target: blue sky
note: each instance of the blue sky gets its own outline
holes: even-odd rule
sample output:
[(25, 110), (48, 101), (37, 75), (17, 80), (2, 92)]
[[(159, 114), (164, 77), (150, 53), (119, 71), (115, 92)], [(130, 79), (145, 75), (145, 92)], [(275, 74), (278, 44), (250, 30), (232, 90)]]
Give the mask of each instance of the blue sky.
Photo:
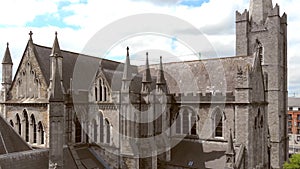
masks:
[[(190, 23), (203, 32), (212, 45), (220, 56), (235, 56), (235, 10), (242, 11), (249, 7), (249, 0), (147, 0), (111, 0), (107, 1), (91, 0), (28, 0), (25, 2), (21, 0), (3, 1), (1, 5), (0, 16), (0, 55), (4, 53), (6, 42), (10, 42), (10, 48), (13, 58), (15, 70), (28, 40), (28, 33), (31, 29), (34, 33), (33, 38), (35, 43), (46, 46), (52, 46), (55, 31), (58, 31), (61, 48), (80, 53), (89, 40), (95, 33), (111, 23), (124, 17), (136, 14), (149, 13), (157, 13), (166, 14), (180, 18)], [(300, 76), (297, 72), (300, 62), (300, 57), (297, 50), (300, 46), (300, 35), (298, 32), (300, 29), (300, 15), (298, 14), (299, 0), (273, 0), (273, 4), (278, 3), (281, 9), (282, 14), (285, 10), (288, 15), (288, 35), (289, 46), (288, 50), (289, 68), (289, 93), (300, 94)], [(171, 52), (184, 57), (185, 60), (194, 59), (190, 56), (190, 52), (179, 43), (175, 37), (169, 39), (153, 37), (149, 36), (145, 42), (142, 38), (136, 38), (135, 42), (132, 40), (126, 41), (115, 47), (110, 53), (112, 58), (118, 60), (122, 60), (127, 45), (131, 46), (132, 51), (142, 51), (149, 46), (153, 49), (158, 49), (167, 48)], [(157, 59), (155, 57), (152, 62), (155, 63)]]

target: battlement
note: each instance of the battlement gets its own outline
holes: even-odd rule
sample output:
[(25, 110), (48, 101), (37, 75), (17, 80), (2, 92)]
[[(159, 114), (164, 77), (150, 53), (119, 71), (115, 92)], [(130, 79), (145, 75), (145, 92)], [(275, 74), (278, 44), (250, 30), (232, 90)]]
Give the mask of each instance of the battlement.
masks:
[(199, 103), (203, 102), (220, 101), (228, 102), (229, 101), (235, 101), (235, 97), (232, 91), (226, 92), (227, 93), (218, 92), (218, 91), (216, 92), (194, 93), (178, 93), (174, 94), (174, 97), (176, 101), (181, 102), (195, 102), (195, 103), (199, 102)]
[(283, 13), (283, 14), (281, 18), (281, 24), (287, 24), (287, 17), (286, 13)]
[(274, 8), (271, 10), (270, 11), (268, 15), (270, 17), (275, 16), (279, 16), (280, 15), (280, 11), (279, 6), (277, 3)]
[(248, 21), (249, 19), (249, 12), (245, 9), (243, 13), (241, 13), (238, 11), (236, 11), (236, 23), (239, 22)]

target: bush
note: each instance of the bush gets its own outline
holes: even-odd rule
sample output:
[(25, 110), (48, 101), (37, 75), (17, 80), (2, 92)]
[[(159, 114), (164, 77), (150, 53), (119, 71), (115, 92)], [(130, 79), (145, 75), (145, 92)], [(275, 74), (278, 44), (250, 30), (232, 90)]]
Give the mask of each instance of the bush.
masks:
[(285, 162), (283, 166), (284, 169), (300, 169), (300, 154), (293, 154), (289, 160), (289, 162)]

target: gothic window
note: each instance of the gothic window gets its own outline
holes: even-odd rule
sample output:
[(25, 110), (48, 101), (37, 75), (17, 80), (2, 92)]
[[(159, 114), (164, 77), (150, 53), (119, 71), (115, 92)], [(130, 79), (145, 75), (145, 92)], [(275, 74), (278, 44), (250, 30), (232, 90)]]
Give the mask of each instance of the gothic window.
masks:
[(44, 144), (45, 143), (44, 136), (44, 131), (43, 126), (40, 120), (38, 124), (38, 129), (40, 141), (40, 144)]
[(98, 91), (96, 86), (95, 89), (95, 101), (98, 101)]
[(32, 130), (31, 130), (33, 133), (32, 137), (33, 136), (32, 142), (33, 140), (33, 143), (37, 143), (37, 130), (35, 118), (33, 114), (31, 116), (31, 124)]
[(98, 135), (97, 134), (98, 130), (97, 132), (98, 127), (97, 129), (97, 123), (95, 119), (94, 118), (92, 123), (93, 125), (93, 135), (94, 139), (93, 137), (95, 143), (97, 143), (97, 137)]
[(76, 114), (75, 121), (75, 141), (76, 143), (81, 142), (81, 138), (82, 134), (81, 131), (82, 133), (81, 125), (78, 119), (77, 115)]
[(107, 101), (107, 89), (108, 88), (104, 87), (104, 100), (102, 101)]
[(191, 135), (196, 135), (197, 134), (196, 125), (197, 120), (197, 116), (193, 114), (191, 117), (191, 127), (192, 125), (191, 131)]
[(23, 110), (24, 121), (25, 129), (25, 141), (28, 142), (29, 142), (29, 122), (28, 115), (26, 110)]
[(108, 120), (106, 118), (105, 120), (106, 134), (106, 143), (109, 144), (110, 144), (110, 139), (111, 135), (110, 134), (110, 124)]
[(14, 126), (14, 124), (12, 120), (10, 120), (10, 124), (13, 128)]
[(182, 115), (183, 119), (182, 121), (183, 129), (183, 134), (188, 134), (189, 132), (189, 112), (186, 110), (184, 110)]
[(215, 137), (223, 137), (223, 115), (221, 111), (219, 110), (221, 109), (217, 109), (215, 110), (214, 119), (214, 133)]
[(100, 142), (103, 143), (104, 141), (104, 127), (103, 120), (103, 116), (102, 112), (99, 112), (99, 121), (100, 133), (99, 138), (100, 136)]
[(103, 98), (102, 96), (103, 94), (102, 88), (103, 90), (102, 85), (102, 81), (100, 78), (99, 83), (99, 93), (100, 91), (99, 97), (99, 101), (103, 101), (102, 97)]
[(16, 121), (17, 121), (16, 125), (18, 134), (21, 135), (21, 123), (20, 118), (18, 114), (16, 114)]
[(177, 134), (181, 134), (181, 120), (182, 119), (181, 115), (182, 117), (181, 113), (178, 113), (176, 119), (176, 132)]

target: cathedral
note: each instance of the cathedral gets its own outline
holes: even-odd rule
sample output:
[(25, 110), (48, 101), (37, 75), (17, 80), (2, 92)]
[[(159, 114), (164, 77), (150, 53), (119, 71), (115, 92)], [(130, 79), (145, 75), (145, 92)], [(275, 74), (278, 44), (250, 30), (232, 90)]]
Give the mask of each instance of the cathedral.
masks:
[[(163, 63), (164, 57), (160, 57), (160, 64), (149, 64), (150, 53), (145, 53), (145, 64), (140, 66), (131, 64), (131, 56), (129, 46), (125, 52), (125, 63), (63, 50), (60, 47), (57, 32), (52, 47), (41, 46), (33, 42), (33, 32), (29, 32), (29, 39), (16, 72), (13, 77), (13, 64), (8, 43), (2, 62), (2, 81), (0, 115), (0, 169), (11, 168), (126, 168), (149, 168), (154, 169), (159, 168), (176, 169), (195, 168), (203, 169), (207, 168), (238, 169), (259, 168), (280, 169), (288, 158), (288, 146), (286, 110), (287, 104), (287, 17), (285, 12), (281, 17), (278, 4), (273, 5), (271, 0), (250, 0), (250, 9), (242, 12), (236, 12), (236, 56), (211, 59)], [(224, 73), (223, 81), (215, 81), (221, 69)], [(224, 90), (218, 90), (223, 82), (227, 84)], [(207, 65), (215, 65), (211, 71)], [(91, 67), (97, 67), (89, 73)], [(194, 79), (189, 83), (180, 83)], [(191, 90), (179, 90), (183, 88)]]

